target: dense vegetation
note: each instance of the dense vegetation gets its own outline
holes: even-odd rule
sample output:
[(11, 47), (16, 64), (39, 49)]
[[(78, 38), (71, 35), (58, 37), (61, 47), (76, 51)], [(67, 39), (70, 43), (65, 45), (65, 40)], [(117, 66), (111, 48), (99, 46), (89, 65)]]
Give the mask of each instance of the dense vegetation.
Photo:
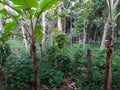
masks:
[[(0, 23), (0, 59), (0, 90), (120, 90), (120, 52), (120, 45), (119, 14), (120, 5), (119, 0), (114, 1), (114, 0), (108, 1), (110, 0), (48, 0), (23, 0), (19, 1), (13, 0), (0, 0)], [(113, 2), (114, 9), (112, 9), (112, 4)]]

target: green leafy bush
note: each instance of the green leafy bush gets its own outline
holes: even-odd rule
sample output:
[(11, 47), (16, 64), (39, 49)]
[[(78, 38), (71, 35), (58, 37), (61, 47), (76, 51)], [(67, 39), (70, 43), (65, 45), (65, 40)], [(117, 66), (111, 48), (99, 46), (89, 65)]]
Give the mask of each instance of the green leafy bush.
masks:
[(64, 46), (67, 42), (67, 38), (65, 34), (63, 33), (59, 33), (61, 34), (57, 34), (54, 38), (54, 42), (57, 44), (58, 48), (63, 48)]
[(61, 71), (65, 73), (69, 72), (70, 68), (71, 59), (69, 57), (65, 51), (63, 47), (63, 49), (60, 49), (56, 47), (52, 46), (53, 47), (48, 48), (47, 52), (47, 56), (48, 58), (47, 59), (51, 66), (55, 69), (61, 70)]
[(30, 58), (24, 57), (25, 58), (18, 57), (14, 55), (10, 55), (12, 56), (8, 57), (6, 62), (5, 63), (5, 67), (4, 65), (5, 71), (5, 75), (8, 85), (9, 90), (26, 90), (27, 87), (29, 87), (29, 85), (32, 85), (34, 81), (34, 75), (32, 61)]
[(47, 85), (53, 87), (59, 87), (64, 81), (64, 73), (59, 70), (54, 69), (46, 60), (43, 60), (39, 62), (39, 70), (41, 82), (42, 84)]
[(54, 59), (56, 61), (53, 62), (54, 68), (60, 70), (66, 74), (70, 71), (70, 67), (71, 59), (64, 53), (57, 53)]
[(59, 49), (55, 46), (49, 46), (46, 51), (47, 57), (48, 62), (52, 65), (53, 61), (54, 63), (54, 58)]
[(9, 44), (5, 43), (0, 43), (0, 63), (3, 64), (6, 62), (6, 58), (10, 55), (11, 52)]

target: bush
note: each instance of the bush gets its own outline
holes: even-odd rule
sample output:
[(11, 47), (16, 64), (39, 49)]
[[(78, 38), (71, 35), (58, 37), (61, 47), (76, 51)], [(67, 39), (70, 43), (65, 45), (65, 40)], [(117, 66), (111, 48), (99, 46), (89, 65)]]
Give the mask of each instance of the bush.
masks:
[(47, 85), (54, 87), (58, 87), (63, 83), (64, 79), (64, 73), (59, 70), (54, 69), (48, 62), (44, 60), (45, 61), (40, 61), (39, 64), (39, 71), (40, 75), (41, 83)]
[(64, 46), (67, 42), (67, 38), (65, 34), (63, 33), (59, 33), (61, 34), (57, 34), (54, 38), (54, 42), (57, 44), (58, 48), (63, 48)]
[(63, 47), (63, 49), (60, 49), (56, 47), (52, 46), (53, 47), (48, 48), (47, 53), (47, 58), (48, 56), (47, 60), (53, 68), (61, 71), (67, 74), (69, 72), (70, 68), (71, 59), (69, 57), (65, 51)]
[(63, 72), (67, 75), (70, 70), (70, 66), (71, 60), (65, 53), (57, 53), (54, 59), (54, 60), (53, 64), (55, 69), (61, 70)]
[(10, 55), (12, 56), (8, 57), (6, 62), (5, 63), (5, 67), (4, 65), (5, 71), (5, 75), (8, 85), (9, 90), (27, 90), (26, 88), (30, 86), (28, 85), (32, 85), (34, 81), (34, 75), (32, 61), (30, 58), (24, 57), (24, 58), (13, 56), (15, 55)]
[(6, 58), (10, 55), (11, 52), (9, 44), (5, 43), (0, 43), (0, 64), (4, 64), (6, 62)]

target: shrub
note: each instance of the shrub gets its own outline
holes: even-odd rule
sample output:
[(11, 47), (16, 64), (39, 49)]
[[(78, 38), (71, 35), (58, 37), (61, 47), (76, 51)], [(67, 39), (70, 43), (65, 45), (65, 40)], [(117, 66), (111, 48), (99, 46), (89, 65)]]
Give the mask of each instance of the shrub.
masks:
[(42, 83), (46, 85), (49, 85), (53, 87), (58, 87), (63, 83), (64, 79), (64, 73), (59, 70), (54, 69), (52, 66), (50, 66), (48, 62), (44, 61), (40, 61), (40, 63), (38, 64), (40, 64), (39, 68), (40, 78)]
[(48, 56), (47, 60), (51, 66), (55, 69), (59, 70), (67, 74), (69, 72), (70, 68), (71, 59), (69, 57), (65, 51), (63, 47), (63, 49), (60, 49), (56, 47), (53, 46), (47, 49), (47, 58)]
[(65, 53), (59, 52), (61, 53), (57, 53), (54, 59), (53, 66), (54, 64), (54, 68), (60, 70), (66, 74), (70, 71), (70, 66), (71, 60)]
[(4, 65), (5, 71), (5, 75), (8, 85), (9, 90), (26, 90), (26, 89), (30, 84), (32, 85), (34, 81), (34, 75), (32, 61), (30, 58), (24, 57), (24, 58), (13, 56), (15, 55), (10, 55), (12, 56), (8, 57), (6, 62), (5, 63), (5, 67)]
[(54, 38), (54, 42), (57, 44), (58, 48), (63, 48), (64, 46), (67, 42), (67, 38), (65, 34), (63, 33), (59, 33), (61, 34), (57, 34)]
[(0, 43), (0, 63), (3, 64), (6, 62), (6, 58), (10, 55), (11, 52), (9, 44), (5, 43)]

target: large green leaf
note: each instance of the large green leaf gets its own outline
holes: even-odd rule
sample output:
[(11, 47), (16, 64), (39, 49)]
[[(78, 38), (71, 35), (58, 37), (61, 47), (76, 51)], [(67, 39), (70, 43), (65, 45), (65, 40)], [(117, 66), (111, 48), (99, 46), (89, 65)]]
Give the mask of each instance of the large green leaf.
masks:
[(4, 28), (4, 33), (11, 33), (11, 30), (15, 29), (17, 26), (18, 25), (16, 21), (12, 21), (12, 22), (7, 23)]
[(42, 13), (42, 12), (46, 12), (44, 11), (48, 10), (59, 1), (63, 1), (61, 0), (40, 0), (38, 7), (38, 11), (36, 12), (35, 16), (39, 17)]
[(61, 0), (40, 0), (39, 7), (40, 10), (45, 11), (49, 9), (59, 1), (63, 1)]
[(38, 6), (38, 0), (10, 0), (16, 5), (20, 5), (22, 7), (19, 9), (24, 9), (37, 8)]
[(1, 11), (0, 9), (0, 14), (4, 15), (8, 15), (7, 11), (3, 9)]

